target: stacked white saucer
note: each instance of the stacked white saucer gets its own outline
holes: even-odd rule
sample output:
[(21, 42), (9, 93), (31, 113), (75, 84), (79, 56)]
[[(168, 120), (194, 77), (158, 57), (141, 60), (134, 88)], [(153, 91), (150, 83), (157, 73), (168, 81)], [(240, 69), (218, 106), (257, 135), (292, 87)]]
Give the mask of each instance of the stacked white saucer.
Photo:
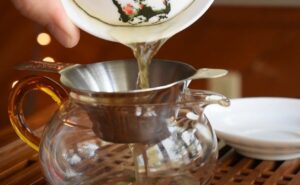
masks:
[(266, 160), (286, 160), (300, 157), (300, 99), (272, 97), (257, 97), (255, 98), (248, 98), (232, 99), (230, 107), (226, 108), (214, 105), (212, 105), (206, 108), (205, 113), (215, 130), (218, 137), (226, 142), (230, 146), (236, 149), (237, 152), (248, 157)]

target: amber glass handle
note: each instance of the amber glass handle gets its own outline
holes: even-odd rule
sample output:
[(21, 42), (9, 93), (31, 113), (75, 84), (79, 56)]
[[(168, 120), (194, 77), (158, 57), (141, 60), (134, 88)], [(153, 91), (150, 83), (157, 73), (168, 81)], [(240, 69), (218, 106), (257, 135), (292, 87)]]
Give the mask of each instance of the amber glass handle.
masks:
[(8, 113), (10, 121), (15, 131), (20, 138), (32, 148), (37, 151), (39, 150), (40, 138), (34, 134), (26, 122), (24, 116), (23, 106), (24, 98), (27, 93), (33, 90), (38, 90), (43, 92), (47, 94), (59, 105), (68, 97), (68, 95), (64, 88), (59, 84), (53, 80), (49, 78), (40, 76), (30, 76), (16, 82), (13, 86), (10, 93), (8, 103)]

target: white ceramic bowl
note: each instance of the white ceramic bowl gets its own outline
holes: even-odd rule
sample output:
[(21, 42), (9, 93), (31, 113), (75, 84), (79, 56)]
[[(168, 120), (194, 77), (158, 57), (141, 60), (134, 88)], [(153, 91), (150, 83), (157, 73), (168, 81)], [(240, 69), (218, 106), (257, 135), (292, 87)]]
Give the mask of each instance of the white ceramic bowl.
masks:
[(230, 107), (226, 108), (212, 105), (206, 108), (205, 113), (216, 132), (218, 137), (234, 148), (240, 153), (246, 156), (259, 159), (276, 160), (285, 160), (300, 157), (300, 99), (284, 98), (258, 97), (260, 98), (250, 98), (232, 99)]
[(79, 27), (83, 30), (97, 37), (108, 40), (124, 43), (149, 42), (170, 37), (189, 26), (205, 13), (214, 0), (142, 0), (138, 1), (132, 0), (61, 0), (62, 3), (70, 19)]

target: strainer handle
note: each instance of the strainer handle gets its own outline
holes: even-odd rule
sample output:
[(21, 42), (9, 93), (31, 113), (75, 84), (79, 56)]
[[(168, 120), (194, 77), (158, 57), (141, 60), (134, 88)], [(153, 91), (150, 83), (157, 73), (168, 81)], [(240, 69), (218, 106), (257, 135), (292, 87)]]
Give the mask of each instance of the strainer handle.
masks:
[(29, 91), (38, 90), (43, 92), (50, 96), (58, 105), (61, 105), (63, 101), (67, 98), (68, 94), (63, 87), (53, 80), (49, 78), (40, 76), (30, 76), (18, 81), (12, 85), (12, 88), (9, 96), (8, 105), (8, 113), (10, 121), (17, 135), (27, 144), (32, 148), (37, 151), (39, 151), (40, 138), (34, 134), (32, 130), (26, 122), (24, 116), (23, 106), (24, 98)]
[(75, 64), (68, 63), (54, 62), (56, 63), (48, 62), (33, 60), (27, 61), (29, 62), (19, 64), (16, 66), (14, 67), (18, 70), (27, 70), (32, 71), (45, 72), (58, 73), (62, 70), (70, 66), (75, 65)]

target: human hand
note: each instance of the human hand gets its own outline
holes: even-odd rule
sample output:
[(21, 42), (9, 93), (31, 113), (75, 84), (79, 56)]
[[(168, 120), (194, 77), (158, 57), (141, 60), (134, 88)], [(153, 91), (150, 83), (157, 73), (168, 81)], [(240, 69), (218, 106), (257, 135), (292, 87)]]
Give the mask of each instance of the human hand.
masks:
[(69, 48), (73, 47), (78, 43), (80, 36), (79, 30), (71, 21), (67, 16), (61, 4), (60, 0), (12, 0), (12, 1), (16, 8), (20, 10), (23, 15), (33, 20), (46, 27), (53, 36), (64, 46)]

